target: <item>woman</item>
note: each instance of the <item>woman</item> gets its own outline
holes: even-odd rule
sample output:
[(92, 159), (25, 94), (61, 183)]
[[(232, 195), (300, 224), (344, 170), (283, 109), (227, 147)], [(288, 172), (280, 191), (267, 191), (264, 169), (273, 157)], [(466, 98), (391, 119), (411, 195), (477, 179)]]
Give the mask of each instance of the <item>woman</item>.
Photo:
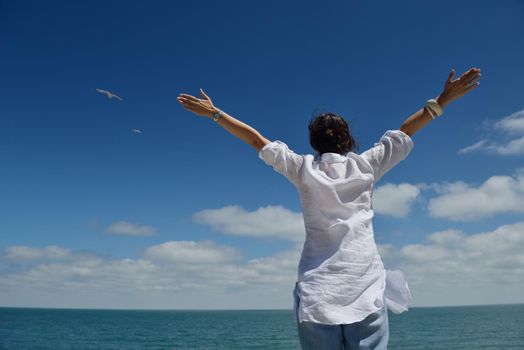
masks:
[(310, 143), (317, 156), (295, 154), (281, 140), (271, 141), (263, 137), (259, 132), (217, 108), (201, 88), (202, 99), (186, 94), (180, 94), (178, 99), (184, 108), (198, 115), (211, 118), (229, 132), (255, 148), (262, 160), (293, 183), (299, 192), (306, 232), (306, 237), (298, 269), (298, 278), (294, 288), (295, 312), (300, 342), (303, 349), (319, 350), (326, 349), (386, 349), (389, 336), (387, 308), (396, 313), (407, 310), (410, 299), (409, 289), (401, 271), (385, 271), (374, 240), (372, 225), (371, 195), (374, 183), (399, 162), (407, 157), (413, 147), (412, 136), (432, 120), (443, 113), (443, 108), (452, 101), (464, 95), (479, 85), (480, 69), (472, 68), (454, 80), (455, 72), (452, 68), (439, 97), (426, 101), (426, 105), (404, 121), (398, 130), (388, 130), (374, 146), (360, 154), (353, 152), (357, 145), (345, 120), (340, 116), (333, 113), (322, 113), (309, 123)]

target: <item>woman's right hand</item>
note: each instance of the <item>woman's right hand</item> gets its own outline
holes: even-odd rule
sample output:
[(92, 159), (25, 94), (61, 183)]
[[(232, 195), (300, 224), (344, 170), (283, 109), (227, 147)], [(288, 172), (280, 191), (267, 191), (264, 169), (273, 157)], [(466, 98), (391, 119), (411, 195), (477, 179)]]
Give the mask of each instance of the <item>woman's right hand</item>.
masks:
[(456, 70), (452, 69), (445, 83), (443, 91), (439, 96), (438, 101), (442, 107), (452, 101), (464, 95), (475, 88), (480, 84), (478, 80), (481, 76), (479, 68), (470, 68), (467, 72), (463, 73), (460, 77), (454, 80), (453, 79), (455, 75), (455, 71)]
[(188, 94), (181, 93), (177, 98), (181, 105), (187, 110), (191, 112), (201, 116), (205, 116), (211, 118), (218, 110), (214, 105), (212, 101), (205, 93), (201, 87), (200, 89), (201, 99)]

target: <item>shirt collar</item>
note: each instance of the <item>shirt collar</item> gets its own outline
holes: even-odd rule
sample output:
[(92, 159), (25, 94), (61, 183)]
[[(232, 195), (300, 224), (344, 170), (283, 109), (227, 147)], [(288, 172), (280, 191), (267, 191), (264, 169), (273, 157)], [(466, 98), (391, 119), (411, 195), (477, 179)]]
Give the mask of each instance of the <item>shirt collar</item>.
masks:
[(321, 155), (316, 157), (320, 159), (320, 161), (321, 161), (330, 162), (328, 163), (337, 162), (342, 162), (346, 160), (346, 157), (343, 155), (336, 153), (326, 152), (328, 153), (324, 153)]

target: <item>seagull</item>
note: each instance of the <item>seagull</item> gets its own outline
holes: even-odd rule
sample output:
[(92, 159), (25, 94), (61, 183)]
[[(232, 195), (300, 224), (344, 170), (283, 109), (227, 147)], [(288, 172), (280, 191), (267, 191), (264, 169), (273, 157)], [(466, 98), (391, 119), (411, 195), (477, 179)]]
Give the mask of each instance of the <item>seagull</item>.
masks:
[(123, 100), (122, 98), (117, 95), (112, 93), (108, 91), (97, 88), (96, 87), (96, 91), (100, 93), (104, 94), (110, 99), (115, 98), (121, 101)]
[(132, 132), (136, 134), (140, 134), (143, 132), (139, 129), (132, 129)]

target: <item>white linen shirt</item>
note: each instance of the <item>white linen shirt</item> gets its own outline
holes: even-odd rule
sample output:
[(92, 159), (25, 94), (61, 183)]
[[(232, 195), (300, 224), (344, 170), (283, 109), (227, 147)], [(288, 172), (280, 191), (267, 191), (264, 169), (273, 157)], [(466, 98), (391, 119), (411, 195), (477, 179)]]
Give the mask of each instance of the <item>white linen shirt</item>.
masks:
[(295, 154), (284, 142), (277, 140), (266, 144), (259, 152), (259, 157), (294, 184), (300, 195), (306, 236), (298, 268), (297, 291), (299, 302), (296, 306), (300, 323), (306, 321), (329, 325), (354, 323), (362, 320), (383, 307), (385, 302), (390, 310), (397, 313), (407, 310), (411, 295), (402, 271), (386, 272), (376, 246), (372, 224), (373, 211), (371, 202), (373, 186), (384, 174), (407, 156), (413, 148), (413, 142), (409, 135), (399, 130), (388, 130), (373, 147), (360, 154), (349, 152), (345, 155), (334, 153), (325, 153), (320, 156)]

